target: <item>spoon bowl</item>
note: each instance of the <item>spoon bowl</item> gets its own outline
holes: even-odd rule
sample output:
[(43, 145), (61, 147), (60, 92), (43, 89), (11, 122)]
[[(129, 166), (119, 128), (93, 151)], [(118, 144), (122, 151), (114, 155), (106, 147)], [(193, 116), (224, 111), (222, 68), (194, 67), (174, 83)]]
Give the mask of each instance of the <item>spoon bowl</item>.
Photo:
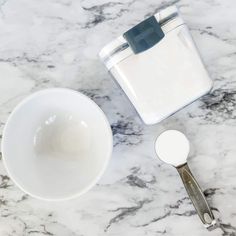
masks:
[(171, 165), (176, 167), (185, 164), (190, 150), (190, 145), (188, 140), (184, 134), (179, 131), (175, 130), (168, 130), (164, 132), (157, 138), (155, 145), (156, 152), (158, 157), (164, 162)]

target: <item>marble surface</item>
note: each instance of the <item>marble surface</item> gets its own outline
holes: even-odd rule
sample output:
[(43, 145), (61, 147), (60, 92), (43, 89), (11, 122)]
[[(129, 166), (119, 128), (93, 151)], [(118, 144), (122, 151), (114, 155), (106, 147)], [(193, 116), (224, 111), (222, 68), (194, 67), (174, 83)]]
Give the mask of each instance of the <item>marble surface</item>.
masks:
[[(42, 235), (73, 236), (99, 236), (103, 235), (116, 236), (150, 236), (159, 235), (196, 236), (200, 235), (231, 236), (236, 235), (236, 93), (236, 2), (232, 0), (225, 1), (217, 0), (181, 1), (139, 0), (85, 0), (81, 1), (71, 0), (30, 0), (0, 0), (0, 122), (1, 132), (8, 116), (16, 104), (28, 95), (41, 89), (55, 87), (66, 87), (81, 91), (97, 102), (107, 115), (113, 130), (114, 138), (114, 150), (111, 162), (102, 178), (94, 188), (80, 198), (65, 202), (50, 203), (31, 198), (19, 190), (9, 178), (0, 159), (0, 236)], [(172, 3), (177, 4), (190, 29), (214, 83), (213, 92), (155, 126), (146, 126), (141, 122), (132, 106), (122, 92), (112, 80), (97, 55), (102, 46), (144, 18), (156, 12), (158, 8), (163, 7)], [(221, 228), (209, 233), (202, 225), (195, 212), (175, 169), (160, 162), (156, 157), (154, 151), (154, 141), (158, 134), (168, 128), (178, 129), (186, 133), (192, 144), (192, 149), (189, 164), (195, 176), (199, 181), (215, 214), (222, 218)]]

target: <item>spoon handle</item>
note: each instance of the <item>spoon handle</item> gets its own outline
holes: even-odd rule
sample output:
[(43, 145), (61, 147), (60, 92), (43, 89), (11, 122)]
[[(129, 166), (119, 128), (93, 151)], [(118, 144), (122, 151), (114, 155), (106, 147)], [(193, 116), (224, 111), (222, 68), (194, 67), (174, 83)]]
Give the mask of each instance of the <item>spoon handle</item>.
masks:
[(206, 228), (210, 231), (218, 227), (217, 223), (213, 214), (202, 191), (190, 170), (187, 163), (185, 163), (185, 164), (178, 167), (177, 168), (178, 171), (184, 184), (186, 190), (198, 214), (202, 222)]

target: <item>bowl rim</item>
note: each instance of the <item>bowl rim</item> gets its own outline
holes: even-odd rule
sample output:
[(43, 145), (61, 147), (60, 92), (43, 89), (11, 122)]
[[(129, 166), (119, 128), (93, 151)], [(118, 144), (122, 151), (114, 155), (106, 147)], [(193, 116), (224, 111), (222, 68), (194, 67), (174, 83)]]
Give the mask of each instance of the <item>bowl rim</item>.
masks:
[[(99, 107), (97, 103), (90, 98), (84, 94), (82, 92), (67, 88), (48, 88), (46, 89), (42, 89), (33, 93), (26, 97), (15, 106), (8, 117), (6, 122), (3, 128), (1, 146), (3, 164), (9, 176), (16, 186), (24, 192), (29, 195), (37, 199), (49, 201), (63, 201), (73, 199), (78, 197), (84, 194), (90, 190), (99, 180), (104, 173), (107, 167), (112, 155), (113, 149), (113, 136), (111, 126), (103, 110)], [(82, 97), (95, 107), (102, 117), (105, 122), (105, 127), (108, 131), (108, 139), (107, 137), (109, 147), (106, 156), (105, 160), (102, 167), (97, 175), (87, 186), (72, 194), (68, 194), (68, 196), (62, 197), (46, 197), (40, 196), (29, 191), (24, 188), (18, 181), (14, 174), (10, 171), (8, 167), (7, 158), (5, 154), (5, 148), (6, 144), (5, 135), (7, 131), (10, 121), (24, 105), (34, 98), (48, 93), (52, 93), (54, 92), (66, 92), (73, 93)]]

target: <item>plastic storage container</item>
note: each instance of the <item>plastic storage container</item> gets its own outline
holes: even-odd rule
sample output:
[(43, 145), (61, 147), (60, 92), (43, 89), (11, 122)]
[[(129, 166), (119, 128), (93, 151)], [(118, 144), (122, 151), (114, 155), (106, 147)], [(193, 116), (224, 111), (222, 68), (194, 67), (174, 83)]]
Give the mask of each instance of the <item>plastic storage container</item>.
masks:
[(124, 91), (136, 109), (145, 124), (154, 124), (159, 122), (200, 97), (208, 92), (212, 86), (212, 82), (204, 66), (187, 27), (180, 16), (176, 7), (171, 6), (160, 11), (132, 28), (103, 48), (99, 54), (101, 59)]

